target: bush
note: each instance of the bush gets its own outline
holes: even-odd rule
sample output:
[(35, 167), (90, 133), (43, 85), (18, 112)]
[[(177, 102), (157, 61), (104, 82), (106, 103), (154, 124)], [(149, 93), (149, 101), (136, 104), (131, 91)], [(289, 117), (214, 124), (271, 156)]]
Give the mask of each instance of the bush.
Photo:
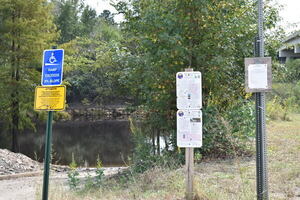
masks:
[[(203, 109), (203, 146), (195, 150), (196, 159), (199, 161), (204, 157), (215, 157), (219, 158), (238, 155), (251, 154), (250, 147), (251, 149), (251, 139), (254, 138), (255, 126), (254, 103), (247, 100), (241, 100), (228, 107), (226, 111), (220, 112), (216, 106), (208, 106)], [(184, 153), (176, 145), (176, 139), (172, 141), (174, 134), (176, 137), (176, 131), (172, 132), (170, 137), (171, 141), (171, 151), (164, 150), (161, 155), (155, 155), (153, 152), (153, 147), (150, 140), (147, 136), (146, 129), (142, 129), (135, 125), (131, 118), (131, 128), (133, 143), (134, 144), (133, 155), (131, 159), (132, 163), (131, 167), (134, 172), (143, 172), (151, 168), (158, 166), (173, 168), (179, 166), (184, 163)]]
[(254, 137), (255, 129), (255, 122), (254, 107), (252, 102), (246, 101), (240, 101), (230, 107), (224, 112), (220, 112), (217, 108), (213, 106), (209, 106), (203, 109), (203, 145), (200, 151), (203, 155), (205, 157), (211, 156), (216, 157), (221, 157), (232, 156), (251, 153), (248, 151), (249, 147), (249, 143), (250, 139)]
[(134, 125), (133, 119), (130, 119), (130, 126), (132, 134), (132, 138), (134, 146), (131, 161), (132, 163), (130, 167), (134, 173), (141, 173), (151, 168), (158, 166), (169, 168), (174, 168), (178, 167), (183, 163), (184, 157), (183, 153), (180, 152), (180, 150), (176, 151), (178, 149), (174, 149), (174, 151), (169, 151), (165, 150), (161, 152), (161, 155), (155, 154), (153, 152), (153, 147), (151, 143), (150, 144), (150, 140), (141, 129), (135, 123)]
[(78, 177), (79, 176), (79, 172), (77, 170), (77, 164), (74, 158), (74, 154), (72, 154), (72, 161), (69, 166), (70, 166), (71, 170), (69, 171), (67, 175), (68, 175), (68, 182), (70, 189), (75, 190), (79, 185), (79, 181), (80, 181)]
[(284, 78), (284, 81), (292, 82), (296, 82), (300, 80), (300, 59), (297, 59), (293, 60), (288, 60), (285, 65), (285, 70), (286, 70), (284, 74), (285, 74), (283, 78)]
[(288, 107), (283, 105), (279, 102), (278, 97), (276, 97), (272, 100), (267, 102), (267, 107), (266, 105), (267, 113), (267, 117), (272, 120), (284, 120), (288, 121), (289, 120), (288, 113), (289, 115), (288, 108)]

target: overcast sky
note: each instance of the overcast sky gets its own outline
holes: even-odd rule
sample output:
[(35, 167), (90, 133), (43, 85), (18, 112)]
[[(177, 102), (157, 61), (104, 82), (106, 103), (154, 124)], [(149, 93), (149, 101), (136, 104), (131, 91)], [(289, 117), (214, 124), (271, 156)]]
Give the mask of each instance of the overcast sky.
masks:
[(293, 23), (298, 25), (298, 30), (300, 27), (300, 0), (278, 0), (278, 3), (282, 4), (285, 7), (280, 11), (280, 15), (283, 19), (282, 25), (283, 25), (289, 29), (289, 30), (293, 30), (297, 29), (297, 27), (289, 26), (287, 26), (288, 23), (293, 24)]
[[(284, 6), (282, 10), (280, 12), (280, 16), (283, 18), (283, 22), (281, 24), (285, 27), (290, 30), (294, 30), (297, 29), (297, 27), (288, 25), (289, 24), (298, 24), (298, 28), (299, 30), (300, 26), (300, 0), (274, 0), (276, 1), (280, 4)], [(102, 12), (104, 9), (108, 9), (112, 12), (116, 12), (114, 8), (108, 3), (112, 0), (85, 0), (88, 5), (89, 3), (89, 5), (97, 10), (98, 14)], [(122, 20), (122, 16), (116, 16), (116, 21), (118, 21)]]

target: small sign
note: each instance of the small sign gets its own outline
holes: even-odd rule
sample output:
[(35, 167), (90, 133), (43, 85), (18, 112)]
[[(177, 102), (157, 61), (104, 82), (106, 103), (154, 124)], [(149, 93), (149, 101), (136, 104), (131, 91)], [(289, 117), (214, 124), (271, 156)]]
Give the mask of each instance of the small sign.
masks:
[(49, 87), (37, 86), (35, 90), (35, 95), (34, 108), (35, 110), (54, 111), (61, 111), (65, 109), (66, 95), (66, 86), (53, 86)]
[(272, 80), (271, 65), (271, 59), (270, 57), (262, 58), (264, 57), (260, 57), (258, 58), (246, 58), (245, 61), (245, 80), (246, 92), (269, 92), (271, 89)]
[(63, 72), (64, 51), (63, 49), (52, 49), (50, 50), (44, 50), (43, 59), (42, 75), (42, 79), (41, 84), (44, 86), (51, 86), (60, 85), (62, 84)]
[(178, 110), (177, 113), (177, 146), (180, 147), (201, 147), (202, 145), (202, 114), (201, 110)]
[(176, 75), (176, 86), (177, 104), (177, 108), (180, 109), (201, 109), (202, 107), (202, 83), (201, 72), (200, 72), (194, 71), (196, 72), (178, 72)]

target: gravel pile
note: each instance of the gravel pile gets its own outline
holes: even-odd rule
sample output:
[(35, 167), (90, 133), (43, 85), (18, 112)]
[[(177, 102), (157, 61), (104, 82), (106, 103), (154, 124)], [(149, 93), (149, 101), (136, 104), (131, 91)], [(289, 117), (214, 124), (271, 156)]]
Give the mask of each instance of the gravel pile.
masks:
[(21, 173), (35, 171), (37, 171), (41, 169), (41, 165), (36, 161), (35, 161), (24, 155), (19, 153), (14, 153), (6, 149), (0, 149), (0, 175), (5, 175)]

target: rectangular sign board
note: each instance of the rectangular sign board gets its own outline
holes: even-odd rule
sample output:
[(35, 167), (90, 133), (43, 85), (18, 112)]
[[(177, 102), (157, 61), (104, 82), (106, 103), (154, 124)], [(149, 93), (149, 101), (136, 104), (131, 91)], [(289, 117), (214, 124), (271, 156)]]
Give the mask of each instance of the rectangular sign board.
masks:
[(246, 92), (267, 92), (271, 91), (272, 83), (271, 61), (271, 57), (258, 57), (256, 58), (245, 58), (245, 88)]
[(202, 83), (201, 72), (200, 72), (194, 71), (196, 72), (178, 72), (176, 75), (176, 86), (177, 104), (177, 108), (180, 109), (201, 109), (202, 107)]
[(202, 146), (202, 114), (201, 110), (178, 110), (177, 113), (177, 146), (180, 147), (193, 147), (193, 148)]
[(35, 95), (34, 108), (35, 110), (54, 111), (61, 111), (65, 109), (66, 95), (66, 86), (53, 86), (49, 87), (45, 86), (37, 86), (35, 90)]
[(62, 84), (63, 72), (64, 51), (63, 49), (52, 49), (50, 50), (44, 50), (43, 59), (42, 73), (42, 77), (41, 84), (44, 86), (51, 86), (60, 85)]

